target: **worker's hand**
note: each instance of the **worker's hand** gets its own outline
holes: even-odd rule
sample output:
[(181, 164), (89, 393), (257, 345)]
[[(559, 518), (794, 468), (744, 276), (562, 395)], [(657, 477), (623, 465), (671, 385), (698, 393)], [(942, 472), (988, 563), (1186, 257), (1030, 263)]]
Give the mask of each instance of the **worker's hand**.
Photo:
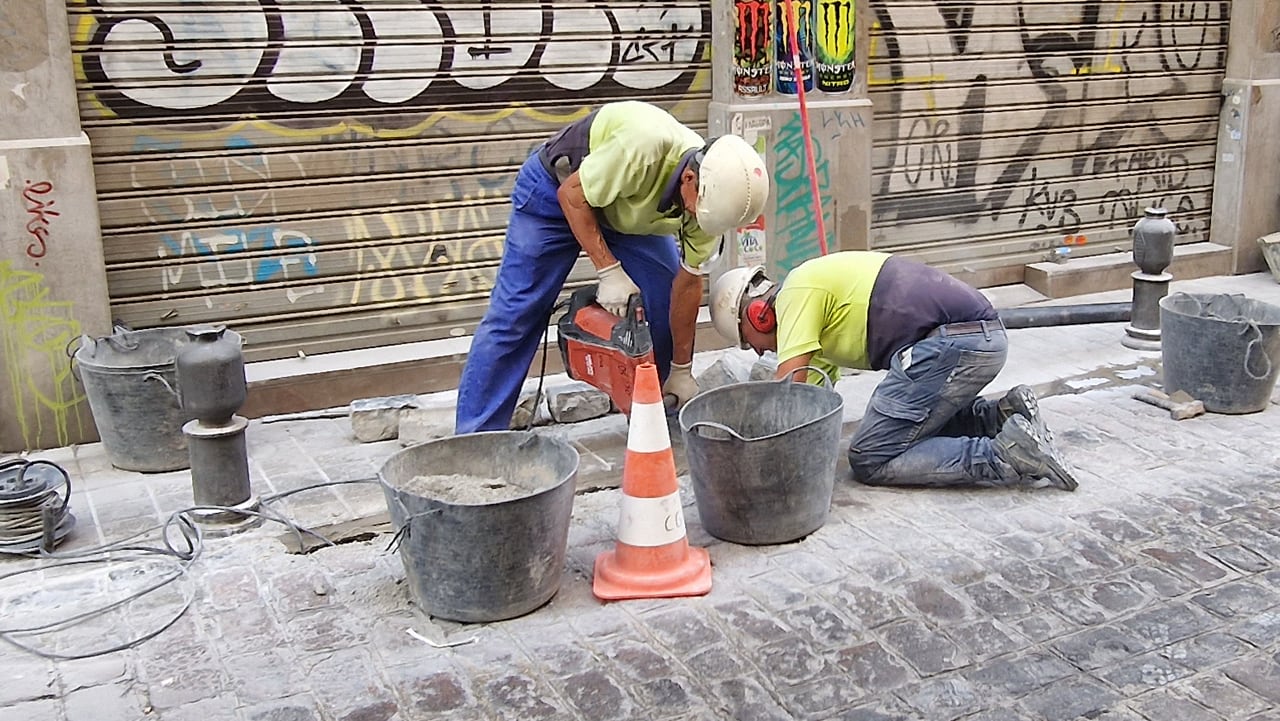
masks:
[(674, 409), (680, 408), (692, 398), (699, 393), (700, 389), (691, 372), (691, 363), (681, 364), (672, 362), (670, 368), (669, 375), (663, 387), (664, 403), (670, 406), (669, 398), (674, 398)]
[(610, 312), (620, 317), (625, 315), (630, 296), (640, 293), (639, 289), (622, 267), (620, 261), (597, 271), (599, 282), (596, 298), (598, 304)]

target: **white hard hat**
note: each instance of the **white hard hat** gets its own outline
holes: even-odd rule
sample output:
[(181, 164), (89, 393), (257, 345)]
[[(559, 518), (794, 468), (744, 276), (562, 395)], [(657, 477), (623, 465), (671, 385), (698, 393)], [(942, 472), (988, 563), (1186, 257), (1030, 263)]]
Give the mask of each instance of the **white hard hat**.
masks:
[(764, 266), (757, 266), (732, 268), (714, 280), (710, 293), (710, 312), (713, 326), (725, 339), (735, 343), (743, 350), (750, 348), (740, 333), (741, 310), (744, 297), (749, 294), (753, 297), (765, 294), (775, 284), (765, 276)]
[(757, 151), (738, 135), (725, 135), (712, 140), (701, 155), (698, 173), (699, 181), (696, 215), (700, 228), (713, 237), (746, 225), (757, 219), (764, 210), (770, 187), (768, 174), (763, 160)]

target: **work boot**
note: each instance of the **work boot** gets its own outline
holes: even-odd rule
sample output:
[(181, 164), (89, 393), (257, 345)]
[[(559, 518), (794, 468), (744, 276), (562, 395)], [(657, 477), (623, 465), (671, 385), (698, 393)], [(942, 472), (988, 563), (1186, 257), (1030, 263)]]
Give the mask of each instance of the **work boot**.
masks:
[(1033, 424), (1020, 414), (1011, 415), (994, 441), (996, 451), (1000, 459), (1012, 466), (1018, 474), (1024, 478), (1046, 479), (1053, 485), (1064, 490), (1073, 491), (1078, 487), (1071, 468), (1050, 441), (1039, 435)]
[(1009, 390), (1004, 397), (997, 402), (998, 418), (1002, 426), (1011, 416), (1018, 415), (1029, 421), (1038, 435), (1048, 443), (1052, 444), (1054, 439), (1039, 411), (1037, 398), (1035, 393), (1028, 385), (1018, 385)]

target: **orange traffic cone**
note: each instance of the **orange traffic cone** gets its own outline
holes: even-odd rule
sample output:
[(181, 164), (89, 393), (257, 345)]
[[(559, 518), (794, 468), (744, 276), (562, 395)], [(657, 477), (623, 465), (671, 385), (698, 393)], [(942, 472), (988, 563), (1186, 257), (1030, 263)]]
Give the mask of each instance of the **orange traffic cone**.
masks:
[(711, 589), (711, 571), (708, 551), (688, 546), (674, 463), (656, 367), (652, 362), (638, 365), (632, 404), (622, 488), (623, 495), (615, 550), (601, 553), (595, 561), (593, 595), (603, 600), (613, 600), (704, 595)]

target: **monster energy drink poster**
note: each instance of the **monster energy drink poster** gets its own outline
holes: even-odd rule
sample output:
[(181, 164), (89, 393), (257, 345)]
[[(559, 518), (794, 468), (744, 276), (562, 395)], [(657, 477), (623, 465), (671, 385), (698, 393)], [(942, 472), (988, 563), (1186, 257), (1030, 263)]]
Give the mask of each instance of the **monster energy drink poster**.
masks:
[(793, 65), (788, 22), (792, 22), (793, 16), (799, 16), (796, 26), (801, 75), (806, 92), (814, 88), (814, 64), (812, 22), (813, 18), (813, 0), (777, 0), (775, 41), (776, 91), (783, 94), (795, 94), (799, 91)]
[(770, 48), (771, 24), (771, 0), (734, 0), (734, 54), (733, 79), (735, 92), (739, 95), (749, 97), (763, 96), (769, 92), (771, 81)]
[(817, 0), (817, 11), (815, 39), (817, 82), (818, 90), (833, 93), (845, 92), (851, 89), (854, 72), (854, 0)]

